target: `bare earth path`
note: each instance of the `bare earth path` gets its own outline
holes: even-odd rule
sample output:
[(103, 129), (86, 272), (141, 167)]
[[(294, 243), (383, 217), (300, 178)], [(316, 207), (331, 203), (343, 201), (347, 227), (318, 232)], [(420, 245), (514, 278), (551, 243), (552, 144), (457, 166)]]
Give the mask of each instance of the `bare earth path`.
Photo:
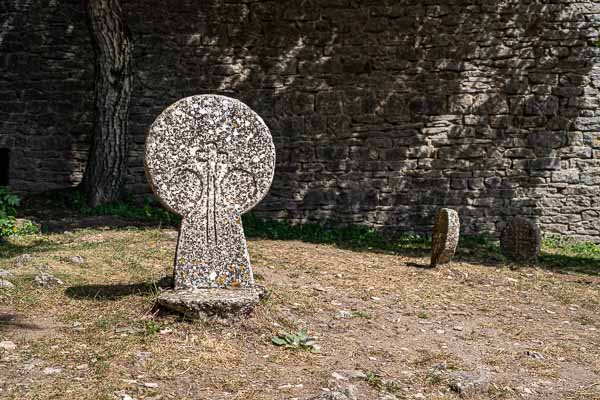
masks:
[[(153, 309), (157, 281), (169, 273), (175, 247), (174, 232), (157, 229), (97, 229), (14, 239), (0, 249), (0, 268), (12, 272), (16, 290), (0, 289), (0, 374), (0, 399), (167, 399), (323, 399), (338, 387), (353, 385), (346, 398), (373, 399), (454, 399), (460, 396), (449, 388), (454, 372), (487, 373), (489, 386), (469, 397), (487, 399), (600, 399), (600, 280), (598, 276), (556, 273), (533, 268), (516, 269), (456, 262), (434, 269), (421, 268), (429, 262), (424, 258), (344, 250), (335, 247), (295, 242), (253, 240), (249, 244), (257, 281), (270, 289), (270, 295), (250, 317), (236, 322), (187, 322), (174, 316), (157, 314)], [(281, 331), (294, 333), (305, 327), (321, 346), (321, 353), (275, 347), (270, 338)], [(65, 284), (48, 288), (37, 287), (32, 280), (41, 268), (63, 280)], [(364, 377), (346, 381), (333, 372), (347, 370)], [(34, 258), (16, 264), (15, 259), (25, 252)], [(84, 264), (71, 257), (83, 256)]]

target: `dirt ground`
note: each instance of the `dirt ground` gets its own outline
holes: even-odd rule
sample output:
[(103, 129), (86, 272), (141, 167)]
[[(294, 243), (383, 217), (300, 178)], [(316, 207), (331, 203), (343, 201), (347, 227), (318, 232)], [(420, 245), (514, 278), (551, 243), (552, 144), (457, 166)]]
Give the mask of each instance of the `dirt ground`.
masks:
[[(349, 250), (294, 241), (250, 240), (249, 247), (257, 281), (271, 292), (249, 317), (234, 321), (186, 321), (174, 315), (157, 313), (154, 307), (160, 279), (170, 274), (176, 243), (174, 231), (154, 228), (98, 228), (16, 238), (0, 247), (0, 268), (13, 273), (5, 278), (15, 284), (17, 289), (0, 289), (0, 399), (455, 399), (461, 397), (452, 384), (461, 372), (485, 376), (486, 385), (462, 395), (468, 398), (495, 399), (600, 399), (600, 277), (582, 274), (562, 274), (532, 267), (512, 269), (507, 266), (456, 262), (433, 269), (426, 268), (427, 258)], [(277, 347), (270, 340), (281, 331), (293, 334), (305, 328), (321, 347), (320, 353)], [(41, 270), (56, 276), (64, 283), (46, 288), (35, 285), (34, 278)]]

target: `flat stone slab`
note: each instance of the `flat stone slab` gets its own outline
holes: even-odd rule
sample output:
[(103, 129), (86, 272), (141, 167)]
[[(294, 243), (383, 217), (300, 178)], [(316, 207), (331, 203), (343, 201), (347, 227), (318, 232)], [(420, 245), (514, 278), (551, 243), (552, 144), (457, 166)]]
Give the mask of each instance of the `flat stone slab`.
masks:
[(261, 293), (260, 290), (253, 288), (239, 288), (235, 289), (213, 288), (206, 289), (188, 289), (168, 290), (164, 292), (159, 296), (158, 301), (159, 306), (185, 315), (192, 318), (203, 318), (215, 316), (224, 317), (247, 314), (251, 312), (254, 306), (258, 304)]

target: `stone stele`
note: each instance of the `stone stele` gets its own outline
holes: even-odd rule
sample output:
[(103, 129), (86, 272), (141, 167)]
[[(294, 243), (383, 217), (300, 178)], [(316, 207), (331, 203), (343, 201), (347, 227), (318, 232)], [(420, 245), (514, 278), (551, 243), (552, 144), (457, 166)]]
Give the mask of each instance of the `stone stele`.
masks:
[(440, 208), (437, 214), (432, 235), (432, 245), (431, 262), (430, 264), (432, 267), (449, 262), (455, 253), (459, 239), (460, 229), (460, 225), (458, 213), (452, 209)]
[(522, 217), (514, 217), (507, 225), (501, 233), (500, 242), (501, 252), (506, 256), (514, 260), (521, 261), (534, 261), (539, 256), (541, 244), (541, 233), (536, 224), (532, 221)]
[(149, 182), (155, 194), (165, 207), (182, 216), (174, 266), (174, 290), (163, 292), (158, 305), (192, 315), (207, 316), (249, 312), (258, 300), (241, 220), (241, 215), (255, 206), (267, 194), (273, 178), (275, 162), (275, 149), (269, 129), (260, 117), (244, 103), (234, 99), (217, 95), (200, 95), (181, 99), (162, 112), (150, 127), (146, 143), (145, 166)]

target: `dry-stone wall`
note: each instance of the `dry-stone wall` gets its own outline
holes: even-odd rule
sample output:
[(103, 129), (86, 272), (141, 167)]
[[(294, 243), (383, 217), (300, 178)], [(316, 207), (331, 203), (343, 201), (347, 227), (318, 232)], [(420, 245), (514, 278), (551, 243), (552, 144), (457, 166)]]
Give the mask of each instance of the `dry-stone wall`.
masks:
[[(555, 232), (600, 241), (600, 50), (599, 46), (600, 2), (588, 0), (407, 0), (403, 1), (373, 0), (254, 1), (128, 0), (124, 2), (135, 45), (136, 79), (130, 114), (131, 136), (127, 190), (140, 194), (149, 192), (142, 165), (144, 138), (149, 125), (165, 106), (186, 95), (218, 93), (241, 99), (262, 116), (272, 132), (277, 152), (276, 173), (271, 192), (259, 207), (264, 214), (293, 221), (333, 221), (365, 224), (405, 231), (429, 231), (439, 206), (458, 210), (464, 233), (499, 232), (509, 218), (518, 214), (536, 219), (546, 233)], [(90, 133), (93, 63), (80, 0), (12, 0), (0, 6), (0, 43), (0, 145), (12, 148), (12, 187), (30, 192), (77, 183)]]

